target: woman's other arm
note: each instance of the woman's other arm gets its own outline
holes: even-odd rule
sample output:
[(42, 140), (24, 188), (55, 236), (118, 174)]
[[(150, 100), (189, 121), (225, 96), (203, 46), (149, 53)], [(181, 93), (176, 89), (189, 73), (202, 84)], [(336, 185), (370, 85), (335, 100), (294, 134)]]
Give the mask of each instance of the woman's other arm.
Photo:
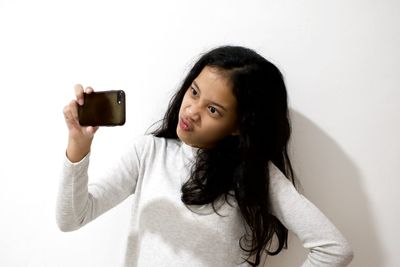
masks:
[(310, 249), (307, 258), (302, 265), (302, 267), (309, 267), (313, 266), (326, 267), (340, 267), (347, 266), (351, 261), (353, 257), (353, 252), (347, 241), (339, 231), (320, 210), (307, 199), (297, 191), (293, 185), (276, 166), (271, 163), (269, 166), (270, 170), (270, 191), (273, 213), (289, 231), (292, 231), (300, 240), (305, 248)]

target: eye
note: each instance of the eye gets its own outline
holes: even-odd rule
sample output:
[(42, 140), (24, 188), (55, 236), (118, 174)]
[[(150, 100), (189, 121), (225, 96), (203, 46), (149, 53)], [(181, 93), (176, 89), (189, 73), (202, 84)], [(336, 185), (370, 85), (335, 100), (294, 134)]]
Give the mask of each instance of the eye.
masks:
[(192, 96), (197, 96), (198, 94), (197, 90), (192, 86), (190, 88)]
[(214, 107), (213, 106), (209, 106), (208, 109), (210, 113), (214, 116), (220, 116), (220, 112)]

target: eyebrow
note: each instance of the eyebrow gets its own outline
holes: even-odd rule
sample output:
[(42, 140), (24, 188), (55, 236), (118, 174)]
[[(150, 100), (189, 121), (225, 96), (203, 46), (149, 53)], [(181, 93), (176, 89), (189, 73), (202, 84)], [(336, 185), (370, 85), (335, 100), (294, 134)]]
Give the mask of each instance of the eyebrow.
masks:
[[(220, 108), (226, 112), (227, 112), (227, 109), (223, 106), (220, 104), (214, 102), (210, 102), (213, 104), (211, 105), (214, 105)], [(201, 92), (200, 88), (196, 82), (196, 81), (193, 80), (193, 84), (200, 93), (201, 93)]]

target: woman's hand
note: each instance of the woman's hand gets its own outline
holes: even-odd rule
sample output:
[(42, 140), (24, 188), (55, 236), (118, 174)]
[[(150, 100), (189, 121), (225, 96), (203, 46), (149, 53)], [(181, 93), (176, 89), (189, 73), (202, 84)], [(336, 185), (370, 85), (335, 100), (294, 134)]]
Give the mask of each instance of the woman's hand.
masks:
[(63, 111), (65, 120), (69, 133), (69, 137), (67, 149), (67, 155), (68, 159), (72, 162), (78, 162), (89, 153), (91, 144), (95, 133), (98, 129), (98, 127), (86, 126), (82, 126), (79, 124), (78, 113), (78, 105), (84, 105), (84, 98), (83, 96), (84, 92), (88, 94), (92, 93), (93, 89), (91, 87), (87, 87), (84, 91), (83, 86), (79, 84), (75, 86), (75, 91), (76, 99), (71, 101), (67, 106), (65, 106)]

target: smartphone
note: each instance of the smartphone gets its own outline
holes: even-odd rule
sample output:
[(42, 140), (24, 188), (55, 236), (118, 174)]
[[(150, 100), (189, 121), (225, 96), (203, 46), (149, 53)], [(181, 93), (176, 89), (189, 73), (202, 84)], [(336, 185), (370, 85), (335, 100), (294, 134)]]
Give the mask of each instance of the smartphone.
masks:
[(111, 90), (105, 91), (93, 92), (89, 94), (84, 93), (84, 103), (82, 106), (78, 105), (78, 114), (79, 122), (81, 126), (117, 126), (124, 125), (125, 121), (125, 109), (126, 103), (125, 92), (122, 90)]

